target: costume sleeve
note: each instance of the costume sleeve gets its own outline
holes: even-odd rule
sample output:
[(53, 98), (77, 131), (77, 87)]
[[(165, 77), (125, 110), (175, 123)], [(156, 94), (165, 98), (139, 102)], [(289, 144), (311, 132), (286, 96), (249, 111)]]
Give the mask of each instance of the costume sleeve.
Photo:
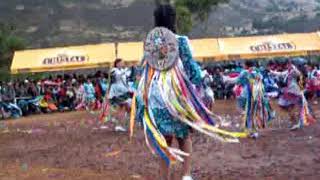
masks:
[(201, 68), (193, 58), (190, 45), (187, 37), (180, 37), (178, 38), (179, 42), (179, 47), (180, 57), (182, 61), (184, 68), (185, 71), (189, 79), (192, 83), (196, 85), (200, 85), (201, 83)]
[(142, 98), (139, 96), (134, 97), (136, 98), (136, 112), (135, 117), (138, 122), (142, 122), (143, 118), (144, 108), (145, 108), (143, 102), (142, 103)]
[(272, 75), (281, 77), (286, 75), (288, 72), (287, 70), (282, 72), (274, 71), (271, 70), (270, 72)]
[(297, 76), (301, 76), (303, 74), (296, 68), (298, 67), (293, 66), (293, 69), (295, 73)]
[(125, 76), (128, 78), (130, 77), (132, 72), (129, 68), (125, 68), (124, 71)]
[(238, 81), (239, 77), (232, 77), (226, 76), (222, 76), (224, 84), (225, 83), (232, 84), (236, 84)]

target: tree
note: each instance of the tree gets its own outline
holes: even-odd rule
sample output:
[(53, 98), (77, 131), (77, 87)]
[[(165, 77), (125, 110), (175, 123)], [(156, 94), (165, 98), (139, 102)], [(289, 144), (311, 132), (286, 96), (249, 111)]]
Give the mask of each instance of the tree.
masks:
[(193, 22), (195, 20), (199, 20), (203, 22), (207, 21), (209, 15), (211, 11), (212, 7), (214, 7), (221, 3), (225, 3), (229, 1), (227, 0), (155, 0), (156, 5), (158, 5), (162, 3), (169, 3), (173, 4), (176, 8), (177, 12), (178, 28), (179, 33), (186, 34), (190, 32), (192, 28)]
[(178, 7), (180, 6), (188, 8), (192, 14), (194, 14), (196, 17), (202, 21), (208, 20), (207, 19), (208, 17), (210, 12), (211, 12), (212, 7), (214, 7), (221, 3), (225, 3), (229, 1), (227, 0), (175, 0), (175, 6)]
[(12, 59), (14, 52), (15, 51), (24, 49), (26, 46), (25, 41), (21, 38), (15, 35), (14, 30), (15, 30), (14, 26), (3, 24), (0, 23), (0, 70), (1, 78), (4, 78), (5, 75), (7, 75), (9, 69), (10, 63)]
[(192, 22), (192, 15), (189, 9), (183, 6), (178, 6), (176, 7), (177, 19), (177, 31), (182, 34), (186, 34), (190, 32), (192, 28), (193, 23)]

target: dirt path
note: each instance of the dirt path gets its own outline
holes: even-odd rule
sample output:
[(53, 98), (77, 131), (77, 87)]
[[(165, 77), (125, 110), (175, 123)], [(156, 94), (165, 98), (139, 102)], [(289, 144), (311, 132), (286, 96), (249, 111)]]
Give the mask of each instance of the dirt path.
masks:
[[(96, 129), (87, 122), (96, 116), (85, 112), (73, 112), (61, 114), (39, 115), (4, 122), (0, 122), (0, 180), (55, 180), (59, 179), (82, 180), (158, 180), (158, 167), (156, 158), (151, 155), (146, 146), (141, 128), (137, 128), (133, 142), (129, 143), (127, 134), (117, 133), (110, 129)], [(247, 139), (241, 140), (241, 144), (222, 144), (202, 135), (193, 133), (194, 151), (193, 157), (194, 161), (192, 173), (196, 180), (237, 179), (275, 179), (279, 180), (292, 179), (320, 179), (320, 123), (296, 132), (291, 132), (286, 129), (286, 115), (281, 114), (274, 124), (274, 130), (265, 130), (258, 140)], [(239, 116), (234, 106), (234, 102), (227, 101), (216, 104), (215, 111), (228, 119), (237, 119)], [(319, 106), (313, 108), (320, 118), (320, 109)], [(173, 175), (175, 180), (180, 180), (178, 172)], [(181, 164), (177, 164), (173, 167), (179, 172)]]

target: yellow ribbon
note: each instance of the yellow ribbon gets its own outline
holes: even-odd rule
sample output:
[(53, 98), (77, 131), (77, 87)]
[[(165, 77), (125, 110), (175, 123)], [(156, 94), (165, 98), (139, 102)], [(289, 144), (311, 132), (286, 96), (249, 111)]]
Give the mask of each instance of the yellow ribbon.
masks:
[(156, 140), (162, 148), (167, 148), (168, 146), (165, 139), (163, 137), (155, 128), (153, 125), (147, 112), (145, 111), (144, 113), (145, 121), (149, 129), (153, 135)]
[(136, 93), (134, 93), (132, 101), (130, 116), (130, 142), (133, 136), (135, 123), (136, 109)]

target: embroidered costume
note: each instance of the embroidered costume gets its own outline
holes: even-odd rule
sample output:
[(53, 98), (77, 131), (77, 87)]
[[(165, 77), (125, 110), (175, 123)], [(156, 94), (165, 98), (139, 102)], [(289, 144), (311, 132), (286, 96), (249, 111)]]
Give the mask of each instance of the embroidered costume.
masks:
[(282, 72), (271, 71), (271, 73), (277, 76), (284, 77), (287, 86), (282, 89), (278, 104), (279, 104), (279, 106), (287, 108), (293, 106), (298, 105), (300, 108), (300, 114), (298, 126), (299, 124), (300, 128), (311, 123), (315, 122), (315, 120), (311, 113), (309, 106), (304, 94), (303, 83), (299, 84), (298, 80), (299, 78), (301, 83), (302, 79), (302, 74), (292, 63), (287, 70)]
[(237, 137), (246, 136), (246, 133), (233, 133), (222, 130), (215, 127), (216, 122), (213, 118), (213, 114), (205, 107), (196, 91), (194, 84), (199, 85), (201, 82), (201, 70), (199, 66), (193, 59), (187, 37), (177, 36), (169, 30), (165, 28), (156, 28), (149, 33), (145, 42), (145, 49), (143, 63), (144, 71), (133, 101), (130, 126), (131, 134), (132, 137), (135, 116), (138, 120), (142, 120), (146, 137), (146, 142), (152, 152), (157, 152), (169, 165), (171, 161), (179, 160), (183, 161), (182, 156), (186, 156), (187, 154), (177, 149), (169, 147), (165, 139), (165, 135), (183, 138), (187, 136), (190, 128), (192, 128), (222, 141), (237, 141)]
[(109, 98), (112, 105), (116, 105), (126, 103), (130, 104), (131, 102), (132, 93), (128, 84), (127, 79), (129, 77), (130, 73), (131, 72), (126, 69), (116, 68), (111, 69), (112, 81), (109, 94), (108, 97)]
[(271, 108), (269, 100), (266, 96), (265, 89), (263, 81), (263, 77), (259, 70), (255, 68), (251, 68), (242, 70), (238, 77), (234, 77), (232, 78), (224, 76), (224, 81), (229, 83), (236, 84), (234, 89), (237, 99), (239, 108), (244, 111), (245, 127), (251, 131), (255, 131), (259, 129), (268, 127), (268, 123), (273, 119), (274, 113)]
[(110, 87), (106, 92), (105, 98), (103, 102), (101, 112), (99, 116), (99, 120), (102, 122), (105, 122), (109, 120), (111, 115), (111, 106), (115, 106), (127, 104), (131, 104), (132, 94), (132, 88), (130, 88), (129, 83), (128, 85), (127, 79), (130, 75), (131, 72), (129, 71), (125, 68), (113, 68), (111, 71), (111, 83)]
[(202, 99), (207, 108), (212, 108), (214, 101), (214, 93), (211, 87), (213, 80), (212, 76), (210, 76), (205, 70), (204, 72), (202, 82), (202, 86), (201, 88), (202, 92), (201, 97), (202, 95)]

